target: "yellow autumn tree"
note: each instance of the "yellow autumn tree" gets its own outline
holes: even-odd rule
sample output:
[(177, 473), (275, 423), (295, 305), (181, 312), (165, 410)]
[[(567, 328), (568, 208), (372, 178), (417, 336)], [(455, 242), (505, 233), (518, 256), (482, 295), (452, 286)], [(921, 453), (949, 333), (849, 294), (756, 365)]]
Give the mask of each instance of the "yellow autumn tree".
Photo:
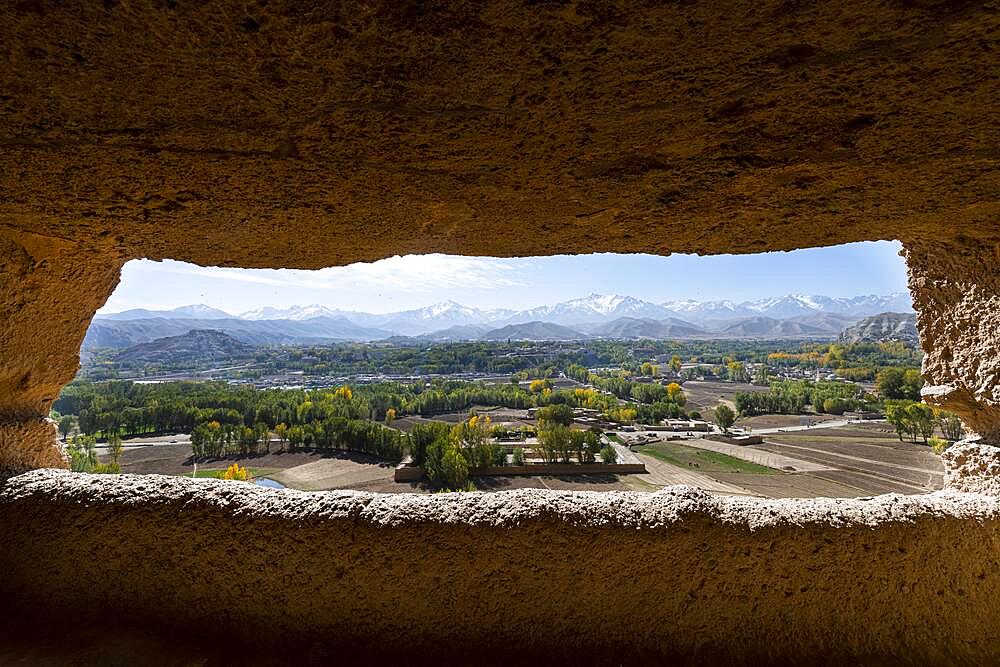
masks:
[(670, 360), (669, 365), (671, 370), (676, 373), (679, 373), (682, 367), (682, 362), (681, 358), (677, 355), (673, 355)]
[(247, 468), (243, 467), (236, 463), (232, 463), (223, 474), (222, 479), (226, 480), (243, 481), (251, 481), (252, 478)]
[(529, 386), (529, 391), (532, 393), (541, 393), (546, 389), (551, 387), (552, 383), (546, 379), (536, 379), (531, 382)]

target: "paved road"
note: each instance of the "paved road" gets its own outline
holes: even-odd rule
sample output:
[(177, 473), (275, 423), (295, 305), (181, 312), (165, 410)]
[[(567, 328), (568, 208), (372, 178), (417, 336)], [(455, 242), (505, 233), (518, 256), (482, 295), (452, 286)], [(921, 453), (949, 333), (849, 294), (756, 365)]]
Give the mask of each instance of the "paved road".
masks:
[[(831, 420), (809, 425), (763, 428), (756, 428), (752, 429), (751, 434), (756, 435), (770, 434), (784, 432), (788, 432), (805, 431), (817, 429), (824, 429), (841, 428), (855, 422), (851, 420)], [(866, 423), (880, 421), (885, 420), (866, 420)]]
[(622, 464), (626, 464), (641, 463), (633, 452), (627, 447), (612, 441), (608, 442), (617, 453), (617, 463)]
[(705, 475), (678, 467), (641, 453), (633, 453), (646, 466), (647, 474), (634, 476), (651, 484), (659, 486), (686, 485), (694, 486), (712, 492), (740, 495), (757, 495), (741, 487), (720, 482)]
[(684, 444), (691, 447), (712, 451), (757, 464), (788, 472), (814, 472), (834, 469), (832, 466), (796, 458), (773, 452), (756, 449), (751, 446), (736, 445), (704, 439), (685, 440)]

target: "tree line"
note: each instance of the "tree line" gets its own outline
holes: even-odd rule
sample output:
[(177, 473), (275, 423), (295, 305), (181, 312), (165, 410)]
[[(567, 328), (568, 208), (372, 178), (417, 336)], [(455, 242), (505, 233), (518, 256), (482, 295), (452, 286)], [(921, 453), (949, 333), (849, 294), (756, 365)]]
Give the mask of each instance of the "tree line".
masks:
[(565, 406), (555, 405), (538, 411), (538, 445), (529, 449), (522, 446), (514, 446), (508, 462), (508, 447), (494, 439), (496, 433), (488, 416), (473, 415), (466, 421), (453, 425), (437, 422), (416, 425), (410, 434), (409, 443), (412, 462), (421, 467), (430, 482), (440, 490), (462, 491), (474, 488), (468, 480), (471, 470), (478, 468), (526, 464), (526, 452), (533, 452), (546, 463), (578, 463), (583, 465), (595, 463), (599, 457), (604, 463), (615, 463), (617, 456), (612, 446), (602, 446), (600, 433), (595, 430), (584, 431), (571, 429), (572, 412), (567, 413)]
[(869, 409), (877, 405), (877, 400), (855, 384), (837, 381), (782, 380), (771, 382), (767, 392), (737, 392), (734, 397), (737, 412), (742, 416), (753, 416), (765, 414), (802, 414), (808, 404), (816, 413), (841, 414), (850, 410)]

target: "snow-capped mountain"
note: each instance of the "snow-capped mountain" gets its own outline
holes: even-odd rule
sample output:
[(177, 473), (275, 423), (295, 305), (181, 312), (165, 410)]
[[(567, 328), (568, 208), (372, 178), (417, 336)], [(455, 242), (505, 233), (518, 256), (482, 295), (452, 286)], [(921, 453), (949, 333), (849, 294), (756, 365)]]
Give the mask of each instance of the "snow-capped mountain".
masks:
[(242, 313), (240, 319), (255, 321), (264, 320), (286, 320), (301, 321), (321, 317), (338, 317), (341, 313), (318, 304), (313, 304), (306, 306), (293, 306), (286, 308), (277, 308), (268, 306)]
[(197, 305), (182, 306), (171, 310), (170, 312), (178, 317), (194, 318), (201, 319), (229, 319), (234, 316), (222, 310), (208, 306), (204, 304), (195, 304)]
[(534, 321), (546, 321), (564, 325), (571, 325), (597, 323), (605, 323), (623, 317), (660, 319), (672, 317), (675, 313), (660, 305), (628, 296), (592, 294), (586, 297), (575, 299), (549, 306), (543, 306), (519, 312), (509, 318), (507, 323), (520, 323)]
[(683, 338), (828, 336), (863, 318), (884, 312), (912, 313), (912, 303), (908, 292), (843, 298), (797, 294), (741, 302), (680, 300), (657, 304), (629, 296), (597, 294), (520, 311), (505, 309), (486, 310), (446, 301), (415, 309), (386, 313), (370, 313), (335, 310), (319, 304), (281, 308), (264, 307), (235, 316), (205, 305), (184, 306), (171, 310), (134, 310), (97, 316), (84, 346), (107, 347), (131, 345), (164, 336), (183, 334), (192, 329), (222, 330), (250, 344), (309, 342), (329, 340), (372, 341), (398, 336), (421, 337), (426, 339), (475, 340), (490, 336), (504, 338), (522, 336), (537, 339), (556, 337), (670, 337)]
[(851, 297), (835, 297), (795, 294), (736, 303), (731, 301), (715, 301), (699, 302), (690, 300), (665, 302), (663, 306), (686, 319), (697, 322), (759, 316), (780, 319), (823, 313), (846, 315), (860, 318), (883, 312), (909, 312), (913, 309), (910, 295), (906, 292), (899, 292), (886, 295), (871, 295)]
[(445, 301), (422, 308), (394, 313), (386, 314), (373, 323), (384, 329), (395, 331), (402, 335), (418, 335), (458, 326), (485, 324), (493, 321), (489, 313), (476, 308), (464, 306), (453, 301)]
[(741, 316), (749, 316), (749, 312), (736, 303), (728, 300), (702, 302), (691, 300), (682, 300), (678, 301), (670, 301), (663, 303), (663, 307), (675, 313), (682, 318), (693, 321), (703, 321), (712, 319), (719, 320), (731, 319)]

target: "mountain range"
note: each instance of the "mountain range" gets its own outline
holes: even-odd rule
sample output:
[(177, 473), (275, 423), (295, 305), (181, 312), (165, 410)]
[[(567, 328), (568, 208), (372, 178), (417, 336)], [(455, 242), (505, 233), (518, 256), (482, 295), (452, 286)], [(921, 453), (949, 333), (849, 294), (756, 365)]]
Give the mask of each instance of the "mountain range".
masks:
[(84, 342), (84, 349), (129, 347), (159, 338), (208, 329), (222, 331), (247, 344), (300, 344), (345, 341), (371, 341), (405, 337), (428, 341), (447, 340), (544, 340), (598, 338), (742, 338), (835, 337), (841, 330), (863, 318), (888, 311), (912, 313), (910, 294), (904, 293), (838, 298), (815, 295), (794, 295), (749, 301), (675, 301), (655, 303), (629, 296), (596, 294), (555, 304), (522, 310), (504, 309), (480, 309), (448, 301), (417, 309), (379, 314), (331, 309), (317, 304), (284, 308), (266, 307), (236, 315), (205, 305), (191, 305), (169, 310), (138, 309), (95, 316)]

